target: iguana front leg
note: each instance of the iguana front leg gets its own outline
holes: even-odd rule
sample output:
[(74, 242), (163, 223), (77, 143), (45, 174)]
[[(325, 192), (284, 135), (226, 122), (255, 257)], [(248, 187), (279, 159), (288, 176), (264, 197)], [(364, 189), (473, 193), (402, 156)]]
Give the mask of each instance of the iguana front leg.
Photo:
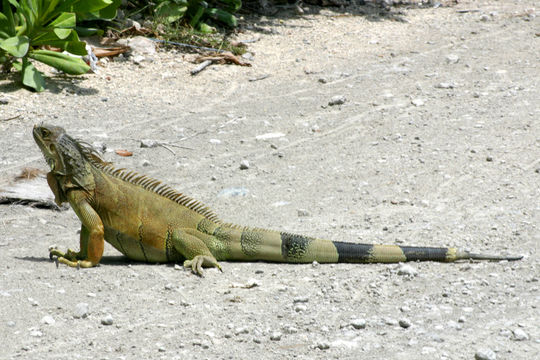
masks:
[(98, 214), (91, 206), (86, 199), (83, 193), (78, 191), (72, 191), (68, 193), (68, 199), (72, 207), (82, 223), (80, 238), (80, 251), (76, 252), (70, 249), (65, 254), (56, 249), (50, 249), (50, 257), (56, 256), (58, 261), (69, 266), (86, 268), (96, 266), (101, 259), (104, 248), (104, 229), (103, 224)]
[(177, 251), (181, 253), (186, 259), (184, 263), (184, 267), (191, 268), (192, 272), (201, 276), (204, 275), (203, 267), (216, 267), (221, 271), (223, 270), (209, 249), (207, 245), (200, 237), (196, 236), (198, 233), (202, 237), (207, 235), (198, 232), (191, 229), (182, 229), (180, 230), (174, 231), (172, 237), (173, 245)]

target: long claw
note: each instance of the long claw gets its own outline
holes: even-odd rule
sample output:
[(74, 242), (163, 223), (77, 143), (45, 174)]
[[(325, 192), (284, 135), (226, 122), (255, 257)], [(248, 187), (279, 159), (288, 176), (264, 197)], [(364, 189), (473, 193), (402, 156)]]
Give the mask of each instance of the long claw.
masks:
[(219, 264), (213, 256), (203, 255), (198, 255), (190, 260), (186, 260), (183, 264), (185, 268), (191, 268), (192, 272), (202, 277), (204, 276), (204, 272), (203, 267), (217, 267), (221, 271), (223, 271)]

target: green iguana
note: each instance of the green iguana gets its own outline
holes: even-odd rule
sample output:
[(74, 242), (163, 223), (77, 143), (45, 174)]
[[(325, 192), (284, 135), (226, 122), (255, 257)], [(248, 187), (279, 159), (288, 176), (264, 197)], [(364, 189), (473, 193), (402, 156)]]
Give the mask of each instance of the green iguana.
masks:
[(33, 127), (33, 136), (51, 169), (46, 178), (58, 205), (68, 201), (82, 223), (80, 234), (80, 252), (69, 249), (64, 253), (56, 249), (50, 249), (50, 257), (68, 266), (88, 268), (98, 265), (102, 257), (105, 240), (130, 259), (156, 263), (184, 261), (184, 266), (192, 269), (195, 274), (203, 275), (203, 267), (221, 267), (218, 261), (264, 261), (294, 263), (336, 263), (340, 262), (361, 263), (392, 263), (408, 261), (435, 261), (448, 262), (465, 259), (490, 260), (520, 260), (522, 256), (495, 256), (475, 254), (453, 248), (414, 247), (393, 245), (371, 245), (324, 240), (290, 233), (240, 226), (223, 222), (210, 210), (199, 202), (150, 177), (123, 169), (118, 169), (103, 159), (89, 144), (75, 140), (60, 127), (45, 125)]

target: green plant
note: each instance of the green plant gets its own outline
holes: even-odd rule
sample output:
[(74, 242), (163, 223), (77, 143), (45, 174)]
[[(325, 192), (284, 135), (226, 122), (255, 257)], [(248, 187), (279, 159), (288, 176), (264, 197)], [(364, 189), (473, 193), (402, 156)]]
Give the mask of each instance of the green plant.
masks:
[(241, 8), (241, 0), (228, 0), (212, 1), (208, 2), (203, 0), (158, 0), (155, 9), (155, 17), (168, 24), (181, 20), (185, 20), (191, 27), (205, 33), (213, 32), (214, 29), (206, 23), (207, 19), (212, 19), (217, 22), (232, 27), (237, 26), (237, 19), (233, 14)]
[(75, 30), (77, 14), (87, 14), (97, 12), (113, 4), (113, 0), (2, 0), (2, 6), (0, 14), (0, 63), (6, 72), (10, 70), (11, 66), (22, 73), (22, 84), (37, 91), (43, 91), (45, 83), (42, 73), (36, 69), (29, 59), (39, 61), (69, 74), (77, 75), (86, 73), (89, 69), (88, 65), (79, 57), (75, 57), (65, 53), (43, 49), (43, 46), (54, 47), (75, 55), (86, 55), (85, 43), (80, 41), (78, 35)]

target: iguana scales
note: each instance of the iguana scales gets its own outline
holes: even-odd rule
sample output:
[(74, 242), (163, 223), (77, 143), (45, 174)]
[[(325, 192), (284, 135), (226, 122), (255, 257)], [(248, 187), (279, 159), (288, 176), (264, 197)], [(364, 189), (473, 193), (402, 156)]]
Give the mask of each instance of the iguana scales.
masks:
[(464, 259), (493, 260), (520, 260), (520, 256), (495, 256), (474, 254), (453, 248), (411, 247), (407, 246), (362, 244), (324, 240), (290, 233), (240, 226), (222, 222), (213, 212), (199, 202), (152, 178), (124, 169), (118, 169), (104, 160), (91, 146), (68, 135), (63, 128), (42, 124), (33, 128), (33, 136), (51, 169), (46, 178), (58, 204), (69, 202), (82, 223), (80, 234), (80, 252), (69, 250), (65, 253), (55, 249), (50, 249), (50, 257), (68, 266), (88, 268), (98, 265), (103, 253), (105, 240), (130, 259), (149, 262), (176, 262), (184, 260), (184, 265), (199, 275), (203, 275), (203, 267), (221, 267), (218, 261), (264, 261), (294, 263), (336, 263), (340, 262), (363, 263), (381, 262), (388, 263), (423, 260), (448, 262)]

